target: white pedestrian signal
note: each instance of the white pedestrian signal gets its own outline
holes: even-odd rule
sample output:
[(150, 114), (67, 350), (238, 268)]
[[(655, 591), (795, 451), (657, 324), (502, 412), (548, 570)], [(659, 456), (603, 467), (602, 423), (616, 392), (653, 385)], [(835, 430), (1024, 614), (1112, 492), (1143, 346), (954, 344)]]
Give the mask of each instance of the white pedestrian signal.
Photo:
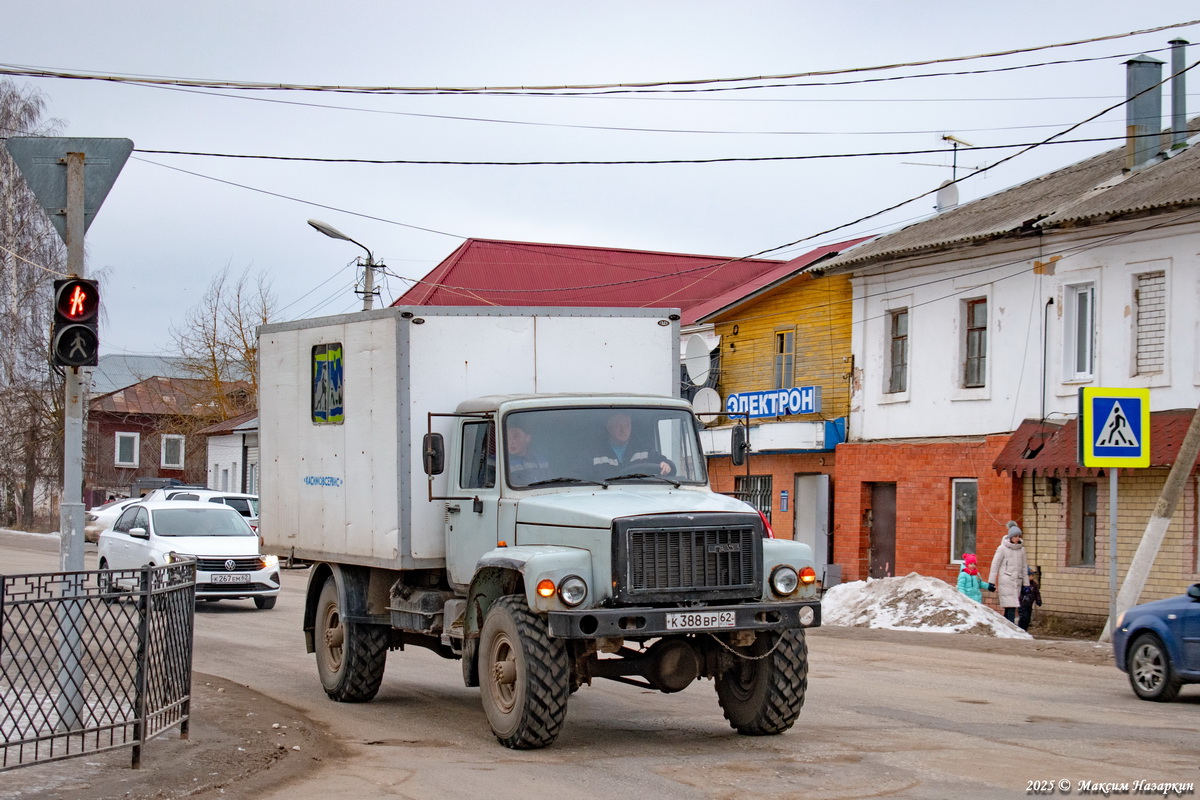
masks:
[(1097, 447), (1126, 447), (1137, 448), (1139, 444), (1128, 417), (1124, 412), (1120, 402), (1116, 401), (1112, 406), (1107, 419), (1100, 430), (1095, 443)]

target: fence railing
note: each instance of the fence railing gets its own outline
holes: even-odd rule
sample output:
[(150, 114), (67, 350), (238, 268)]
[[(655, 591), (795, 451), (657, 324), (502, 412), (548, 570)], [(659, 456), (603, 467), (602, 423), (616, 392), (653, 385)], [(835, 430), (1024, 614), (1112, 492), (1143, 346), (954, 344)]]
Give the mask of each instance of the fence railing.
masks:
[(181, 737), (187, 739), (190, 716), (192, 650), (195, 601), (195, 561), (183, 561), (171, 565), (130, 570), (108, 570), (0, 576), (0, 771), (126, 746), (132, 747), (132, 767), (140, 768), (142, 748), (146, 740), (178, 725)]

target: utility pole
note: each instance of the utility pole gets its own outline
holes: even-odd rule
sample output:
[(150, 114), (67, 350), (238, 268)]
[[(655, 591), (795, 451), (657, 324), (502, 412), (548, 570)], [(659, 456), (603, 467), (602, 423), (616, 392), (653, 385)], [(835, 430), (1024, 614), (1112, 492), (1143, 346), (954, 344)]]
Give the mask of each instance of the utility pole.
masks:
[(363, 244), (353, 239), (327, 223), (314, 219), (308, 219), (308, 224), (312, 227), (328, 237), (348, 241), (362, 248), (367, 254), (365, 261), (360, 257), (357, 264), (365, 268), (364, 282), (361, 294), (363, 298), (363, 311), (372, 311), (375, 292), (374, 283), (374, 270), (383, 265), (374, 261), (373, 253)]

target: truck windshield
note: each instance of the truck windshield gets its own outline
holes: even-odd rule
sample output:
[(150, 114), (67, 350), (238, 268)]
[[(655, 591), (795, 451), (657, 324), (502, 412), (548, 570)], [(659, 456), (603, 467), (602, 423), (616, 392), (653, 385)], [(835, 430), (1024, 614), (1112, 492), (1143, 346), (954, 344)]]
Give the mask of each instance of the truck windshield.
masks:
[(533, 484), (591, 482), (639, 482), (701, 484), (707, 483), (705, 460), (699, 444), (694, 417), (687, 409), (631, 406), (540, 409), (510, 413), (505, 417), (506, 475), (509, 486), (520, 488)]

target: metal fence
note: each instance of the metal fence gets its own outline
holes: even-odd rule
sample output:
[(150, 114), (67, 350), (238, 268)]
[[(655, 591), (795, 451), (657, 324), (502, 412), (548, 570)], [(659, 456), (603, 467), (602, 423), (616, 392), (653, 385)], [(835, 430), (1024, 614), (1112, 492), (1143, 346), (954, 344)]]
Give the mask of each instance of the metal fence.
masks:
[(195, 602), (195, 561), (184, 561), (172, 565), (134, 569), (0, 576), (0, 771), (131, 745), (133, 769), (140, 767), (142, 746), (148, 739), (178, 725), (181, 738), (187, 738), (190, 715), (192, 649)]

